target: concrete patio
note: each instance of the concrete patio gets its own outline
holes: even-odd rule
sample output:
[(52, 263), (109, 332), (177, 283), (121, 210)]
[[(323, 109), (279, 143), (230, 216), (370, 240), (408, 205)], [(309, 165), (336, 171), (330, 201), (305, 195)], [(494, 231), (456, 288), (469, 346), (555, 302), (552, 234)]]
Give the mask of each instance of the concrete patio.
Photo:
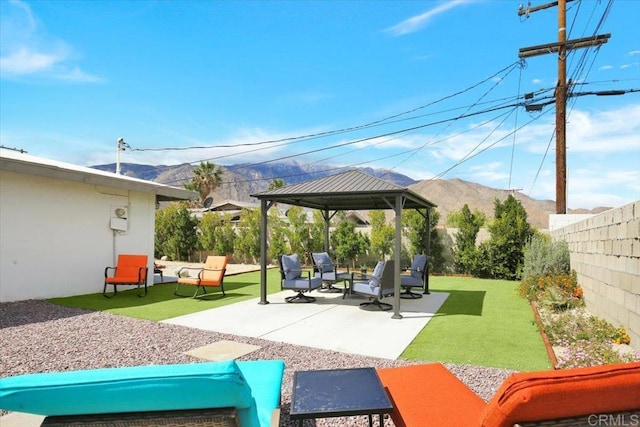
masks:
[[(314, 303), (286, 303), (283, 298), (293, 295), (293, 291), (283, 291), (268, 296), (269, 305), (258, 305), (259, 298), (170, 319), (163, 321), (167, 323), (223, 333), (257, 338), (354, 354), (391, 359), (397, 359), (406, 348), (429, 321), (448, 297), (448, 293), (434, 292), (419, 299), (402, 299), (401, 304), (402, 319), (397, 320), (391, 319), (392, 311), (371, 311), (359, 308), (359, 304), (368, 300), (364, 297), (357, 295), (347, 295), (344, 300), (341, 293), (331, 293), (320, 291), (315, 291), (308, 294), (317, 297)], [(392, 298), (385, 298), (384, 302), (392, 302)]]

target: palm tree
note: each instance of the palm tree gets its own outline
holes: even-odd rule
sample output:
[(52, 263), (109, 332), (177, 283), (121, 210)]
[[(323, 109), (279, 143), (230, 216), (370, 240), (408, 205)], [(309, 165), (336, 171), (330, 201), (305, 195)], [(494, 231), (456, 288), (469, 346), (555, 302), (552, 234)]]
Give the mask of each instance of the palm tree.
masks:
[(277, 189), (285, 186), (285, 183), (283, 179), (281, 178), (274, 178), (272, 182), (269, 184), (268, 189), (269, 190)]
[(200, 165), (193, 169), (193, 176), (190, 183), (184, 184), (184, 188), (189, 190), (199, 192), (199, 205), (204, 207), (204, 202), (211, 192), (212, 192), (222, 183), (222, 178), (223, 170), (212, 163), (208, 162), (201, 162)]

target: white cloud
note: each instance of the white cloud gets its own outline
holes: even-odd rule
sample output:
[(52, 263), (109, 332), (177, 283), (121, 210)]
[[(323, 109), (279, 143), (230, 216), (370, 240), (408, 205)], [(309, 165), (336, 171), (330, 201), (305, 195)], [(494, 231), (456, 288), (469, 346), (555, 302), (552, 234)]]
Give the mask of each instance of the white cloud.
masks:
[(99, 82), (100, 78), (83, 71), (72, 62), (73, 49), (65, 42), (46, 35), (27, 4), (18, 0), (13, 0), (3, 4), (3, 13), (0, 23), (0, 71), (3, 78), (12, 78), (26, 76), (81, 82)]
[(536, 85), (541, 84), (543, 83), (542, 79), (539, 79), (537, 78), (532, 80), (532, 84)]
[(640, 104), (625, 106), (614, 110), (598, 111), (594, 113), (577, 110), (572, 111), (567, 121), (568, 146), (572, 152), (600, 152), (609, 154), (615, 152), (629, 152), (638, 151), (640, 140)]
[(20, 75), (36, 73), (48, 70), (60, 60), (60, 56), (55, 54), (50, 54), (31, 51), (26, 47), (22, 47), (7, 56), (0, 57), (0, 72)]
[(400, 36), (419, 31), (426, 26), (435, 18), (439, 15), (451, 9), (464, 4), (468, 1), (460, 0), (452, 0), (441, 4), (419, 15), (414, 16), (403, 21), (385, 30), (386, 32), (390, 33), (394, 36)]
[(605, 65), (598, 68), (599, 72), (600, 71), (613, 69), (613, 66), (609, 65)]
[(632, 50), (634, 51), (630, 51), (627, 55), (629, 56), (640, 55), (640, 50)]
[(509, 174), (502, 170), (504, 166), (502, 162), (496, 161), (469, 167), (469, 172), (470, 180), (476, 182), (496, 182), (503, 181), (509, 178)]
[(640, 190), (637, 185), (640, 180), (640, 170), (613, 170), (595, 165), (589, 168), (583, 168), (575, 170), (569, 170), (567, 179), (568, 205), (573, 208), (591, 208), (603, 206), (617, 207), (640, 199)]

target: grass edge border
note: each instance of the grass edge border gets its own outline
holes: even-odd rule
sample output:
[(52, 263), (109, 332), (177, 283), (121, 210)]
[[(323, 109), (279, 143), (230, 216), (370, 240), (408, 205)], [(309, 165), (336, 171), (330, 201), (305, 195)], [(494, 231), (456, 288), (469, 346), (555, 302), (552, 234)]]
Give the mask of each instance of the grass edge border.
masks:
[(557, 358), (546, 333), (543, 326), (542, 320), (536, 307), (535, 302), (531, 301), (530, 305), (534, 314), (536, 324), (540, 333), (548, 355), (550, 361), (552, 366), (552, 369), (557, 370), (558, 363)]

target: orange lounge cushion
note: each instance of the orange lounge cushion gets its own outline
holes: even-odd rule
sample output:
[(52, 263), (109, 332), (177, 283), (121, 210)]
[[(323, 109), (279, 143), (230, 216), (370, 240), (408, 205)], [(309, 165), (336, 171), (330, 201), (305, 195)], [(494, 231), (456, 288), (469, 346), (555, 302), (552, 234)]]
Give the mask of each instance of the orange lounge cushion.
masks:
[(204, 268), (201, 274), (201, 284), (207, 286), (219, 286), (222, 281), (228, 261), (228, 256), (208, 256)]
[(148, 256), (147, 255), (125, 254), (118, 254), (117, 265), (115, 269), (114, 277), (109, 277), (105, 279), (106, 283), (115, 283), (119, 284), (145, 282), (147, 270), (146, 272)]
[(517, 422), (552, 420), (594, 414), (612, 413), (640, 409), (640, 362), (614, 364), (594, 367), (512, 374), (503, 384), (483, 412), (481, 426), (491, 427), (506, 426), (512, 427)]
[(440, 363), (435, 363), (391, 368), (379, 368), (377, 372), (393, 403), (394, 407), (391, 417), (397, 427), (421, 427), (425, 426), (452, 427), (464, 427), (478, 425), (478, 421), (486, 403)]
[(222, 282), (211, 282), (203, 280), (204, 281), (202, 281), (197, 278), (179, 278), (178, 281), (179, 284), (191, 285), (196, 286), (220, 286)]
[(138, 276), (133, 276), (131, 277), (110, 277), (105, 279), (106, 284), (107, 283), (114, 284), (133, 284), (144, 283), (144, 277), (143, 277), (141, 282), (139, 281)]
[(223, 284), (224, 275), (228, 261), (228, 256), (208, 256), (204, 266), (198, 273), (198, 277), (189, 277), (179, 278), (177, 282), (184, 285), (205, 286), (219, 287)]

